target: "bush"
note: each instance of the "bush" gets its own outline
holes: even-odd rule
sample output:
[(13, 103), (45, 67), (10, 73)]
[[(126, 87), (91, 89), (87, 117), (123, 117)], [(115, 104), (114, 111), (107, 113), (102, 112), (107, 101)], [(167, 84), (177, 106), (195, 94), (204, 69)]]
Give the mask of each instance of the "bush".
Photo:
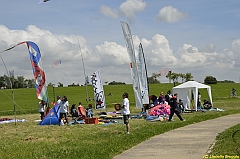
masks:
[(204, 78), (204, 83), (207, 84), (217, 84), (218, 81), (217, 81), (215, 77), (210, 76), (206, 76), (205, 80)]

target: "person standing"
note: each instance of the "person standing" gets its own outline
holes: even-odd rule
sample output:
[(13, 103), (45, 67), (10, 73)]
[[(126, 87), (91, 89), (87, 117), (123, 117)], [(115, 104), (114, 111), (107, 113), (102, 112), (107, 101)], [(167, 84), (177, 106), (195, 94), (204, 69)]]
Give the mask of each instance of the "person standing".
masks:
[(171, 96), (172, 98), (171, 92), (172, 91), (168, 90), (166, 95), (165, 96), (165, 100), (169, 106), (170, 100)]
[(42, 100), (38, 103), (38, 110), (40, 114), (40, 119), (43, 120), (44, 116), (45, 108), (46, 102)]
[(172, 95), (172, 98), (170, 98), (170, 114), (168, 122), (169, 120), (169, 122), (172, 121), (172, 118), (174, 114), (175, 113), (182, 122), (183, 120), (183, 118), (182, 118), (178, 109), (178, 105), (177, 98), (178, 94), (176, 92), (173, 97)]
[(233, 88), (232, 87), (231, 96), (234, 96), (235, 98), (236, 94), (236, 90)]
[(67, 124), (69, 124), (67, 115), (69, 111), (69, 103), (66, 96), (62, 96), (62, 99), (60, 103), (59, 104), (60, 114), (58, 123), (59, 127), (62, 119), (63, 117), (65, 119)]
[(197, 108), (200, 108), (201, 106), (201, 95), (199, 91), (198, 93), (198, 99), (197, 104)]
[(126, 126), (126, 130), (128, 135), (130, 132), (130, 126), (129, 122), (130, 114), (129, 104), (128, 93), (123, 93), (122, 97), (123, 99), (121, 108), (121, 112), (123, 116), (124, 123)]
[(59, 105), (61, 101), (61, 96), (58, 95), (57, 98), (56, 105)]

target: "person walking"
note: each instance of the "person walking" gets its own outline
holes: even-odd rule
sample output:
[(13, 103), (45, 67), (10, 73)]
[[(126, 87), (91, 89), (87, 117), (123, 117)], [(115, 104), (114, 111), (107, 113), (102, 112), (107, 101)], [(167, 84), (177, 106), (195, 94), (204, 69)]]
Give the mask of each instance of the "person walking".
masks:
[(60, 103), (59, 104), (60, 114), (58, 123), (59, 127), (62, 119), (63, 117), (65, 119), (67, 124), (69, 124), (67, 115), (69, 111), (69, 103), (66, 96), (62, 96), (62, 99)]
[(183, 120), (183, 118), (182, 118), (178, 109), (178, 105), (177, 98), (178, 94), (176, 93), (175, 92), (174, 97), (173, 95), (170, 99), (170, 113), (169, 120), (167, 121), (171, 122), (172, 120), (172, 118), (174, 114), (175, 113), (182, 122)]
[(129, 134), (130, 132), (130, 126), (129, 122), (130, 114), (129, 104), (128, 93), (123, 93), (122, 97), (123, 99), (121, 108), (121, 112), (123, 116), (123, 120), (125, 125), (126, 125), (126, 133)]

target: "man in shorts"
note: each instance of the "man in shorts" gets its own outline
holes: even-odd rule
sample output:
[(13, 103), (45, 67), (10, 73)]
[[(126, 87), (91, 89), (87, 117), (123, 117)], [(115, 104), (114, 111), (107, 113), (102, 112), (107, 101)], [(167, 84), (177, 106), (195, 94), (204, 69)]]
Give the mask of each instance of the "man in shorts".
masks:
[(123, 93), (122, 97), (123, 99), (121, 108), (121, 112), (123, 116), (124, 123), (126, 126), (126, 130), (128, 135), (130, 132), (130, 124), (129, 126), (130, 111), (129, 106), (128, 93)]

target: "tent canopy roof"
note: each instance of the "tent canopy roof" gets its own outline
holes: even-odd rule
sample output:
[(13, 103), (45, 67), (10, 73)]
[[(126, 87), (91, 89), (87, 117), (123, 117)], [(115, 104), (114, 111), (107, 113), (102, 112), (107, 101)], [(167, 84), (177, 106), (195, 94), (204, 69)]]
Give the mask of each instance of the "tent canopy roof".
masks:
[[(200, 89), (204, 88), (207, 89), (207, 90), (211, 104), (212, 102), (212, 100), (211, 87), (207, 85), (199, 83), (195, 81), (189, 81), (177, 86), (172, 88), (173, 93), (178, 93), (178, 97), (184, 102), (185, 105), (187, 102), (187, 106), (190, 108), (191, 103), (190, 102), (191, 97), (192, 99), (192, 95), (194, 96), (194, 101), (196, 110), (197, 112), (198, 95), (198, 91), (199, 87)], [(192, 94), (191, 93), (192, 91)]]
[(181, 88), (210, 88), (210, 86), (199, 83), (195, 81), (189, 81), (187, 82), (186, 82), (182, 84), (175, 87), (174, 88), (174, 89)]

